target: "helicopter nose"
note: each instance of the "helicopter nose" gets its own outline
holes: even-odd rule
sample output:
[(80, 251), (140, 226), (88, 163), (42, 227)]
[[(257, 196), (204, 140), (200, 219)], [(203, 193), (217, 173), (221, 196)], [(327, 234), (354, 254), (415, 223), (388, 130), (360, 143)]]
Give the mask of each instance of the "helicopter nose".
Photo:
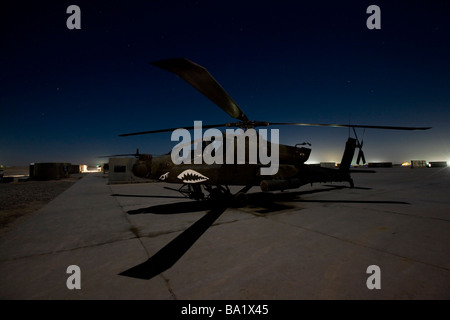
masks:
[(152, 156), (150, 155), (145, 155), (145, 157), (144, 158), (142, 154), (139, 159), (134, 165), (132, 170), (134, 175), (142, 178), (149, 177), (151, 173), (151, 168)]

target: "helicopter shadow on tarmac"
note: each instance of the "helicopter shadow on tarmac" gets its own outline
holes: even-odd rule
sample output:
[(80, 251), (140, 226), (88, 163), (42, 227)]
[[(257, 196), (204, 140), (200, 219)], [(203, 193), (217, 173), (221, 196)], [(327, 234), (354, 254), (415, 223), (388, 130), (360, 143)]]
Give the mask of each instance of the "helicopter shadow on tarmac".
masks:
[[(298, 197), (302, 195), (328, 191), (344, 188), (339, 186), (332, 186), (325, 189), (319, 189), (307, 191), (279, 193), (268, 193), (260, 192), (247, 194), (246, 204), (233, 202), (228, 198), (224, 198), (223, 201), (219, 200), (209, 200), (195, 201), (191, 200), (183, 202), (170, 203), (131, 210), (126, 212), (131, 215), (142, 214), (175, 214), (213, 210), (223, 204), (227, 208), (247, 207), (250, 208), (265, 208), (266, 212), (257, 212), (260, 213), (266, 213), (293, 208), (295, 207), (281, 204), (279, 202), (301, 201)], [(113, 194), (110, 196), (127, 197), (165, 198), (189, 199), (187, 197), (173, 196), (134, 195), (126, 194)]]
[[(230, 207), (243, 207), (241, 202), (239, 206), (228, 199), (224, 199), (221, 201), (214, 201), (210, 200), (198, 201), (188, 201), (158, 205), (128, 211), (127, 213), (131, 215), (140, 214), (177, 214), (191, 212), (208, 211), (205, 215), (180, 234), (146, 261), (127, 270), (118, 275), (149, 280), (173, 266), (222, 214)], [(248, 194), (247, 201), (245, 207), (253, 209), (263, 209), (254, 213), (257, 215), (264, 215), (276, 211), (294, 209), (295, 205), (289, 205), (289, 202), (347, 203), (401, 204), (410, 204), (406, 202), (394, 201), (339, 200), (306, 200), (299, 198), (303, 195), (331, 191), (346, 188), (345, 186), (326, 186), (326, 188), (304, 191), (293, 192), (269, 193), (260, 192)], [(112, 194), (112, 196), (132, 197), (179, 198), (185, 197), (131, 195), (117, 194)]]
[[(245, 204), (233, 202), (225, 201), (227, 204), (211, 200), (178, 202), (152, 206), (128, 211), (127, 213), (131, 215), (142, 214), (178, 214), (182, 213), (206, 211), (216, 209), (224, 205), (228, 208), (240, 208), (245, 207), (249, 209), (263, 209), (253, 212), (258, 215), (262, 215), (283, 210), (294, 209), (295, 205), (289, 205), (288, 203), (304, 202), (309, 203), (356, 203), (389, 204), (408, 204), (410, 203), (398, 201), (368, 200), (323, 200), (319, 199), (311, 200), (302, 199), (301, 195), (313, 194), (332, 191), (347, 188), (347, 186), (329, 185), (325, 185), (326, 188), (302, 191), (273, 193), (259, 192), (247, 194), (247, 200)], [(180, 196), (165, 196), (118, 194), (113, 194), (110, 196), (127, 197), (158, 198), (187, 199), (186, 197)], [(371, 190), (371, 188), (355, 187), (355, 189)]]

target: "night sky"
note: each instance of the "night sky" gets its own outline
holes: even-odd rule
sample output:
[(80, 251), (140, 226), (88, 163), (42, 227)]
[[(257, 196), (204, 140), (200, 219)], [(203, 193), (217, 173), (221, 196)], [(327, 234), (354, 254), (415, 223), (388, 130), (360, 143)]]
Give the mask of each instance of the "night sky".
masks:
[[(93, 165), (108, 161), (98, 156), (139, 151), (156, 155), (169, 152), (176, 142), (170, 142), (170, 133), (127, 137), (117, 136), (123, 133), (193, 125), (194, 120), (202, 120), (204, 124), (232, 122), (232, 118), (184, 81), (171, 73), (150, 65), (151, 61), (179, 57), (185, 57), (205, 67), (232, 97), (251, 120), (283, 122), (330, 123), (406, 126), (432, 126), (428, 131), (396, 131), (366, 130), (364, 138), (364, 149), (367, 161), (391, 161), (396, 163), (416, 159), (432, 161), (450, 160), (450, 2), (442, 0), (418, 1), (316, 1), (312, 4), (297, 1), (76, 1), (9, 1), (1, 4), (0, 37), (0, 164), (10, 166), (41, 162), (67, 162)], [(329, 161), (339, 162), (349, 133), (346, 128), (280, 127), (280, 142), (293, 145), (307, 141), (313, 145), (310, 162)], [(369, 30), (366, 25), (368, 5), (377, 4), (381, 10), (381, 29)], [(81, 29), (68, 30), (66, 22), (71, 15), (65, 11), (73, 3), (81, 8)]]

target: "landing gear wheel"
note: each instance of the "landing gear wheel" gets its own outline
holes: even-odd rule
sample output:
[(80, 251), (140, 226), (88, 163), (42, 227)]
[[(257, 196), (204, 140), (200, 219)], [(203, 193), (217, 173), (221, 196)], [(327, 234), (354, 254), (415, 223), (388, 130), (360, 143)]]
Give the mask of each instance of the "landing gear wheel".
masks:
[(233, 202), (233, 206), (237, 208), (246, 206), (248, 201), (248, 199), (247, 194), (240, 192), (234, 196)]
[(205, 191), (209, 192), (208, 199), (212, 200), (213, 201), (218, 201), (227, 200), (231, 195), (230, 191), (228, 187), (229, 186), (222, 186), (218, 185), (214, 187), (212, 186), (205, 186)]
[(224, 194), (219, 188), (215, 188), (210, 190), (209, 199), (213, 201), (219, 200), (223, 198)]
[(205, 196), (201, 189), (201, 186), (199, 185), (190, 185), (188, 186), (189, 190), (189, 198), (197, 200), (203, 200)]

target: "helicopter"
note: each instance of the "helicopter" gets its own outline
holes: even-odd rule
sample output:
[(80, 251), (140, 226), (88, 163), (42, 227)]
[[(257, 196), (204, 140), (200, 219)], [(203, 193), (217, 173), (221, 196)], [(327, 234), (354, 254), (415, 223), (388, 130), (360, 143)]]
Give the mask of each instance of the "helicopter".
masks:
[[(357, 171), (350, 168), (357, 148), (357, 164), (366, 163), (362, 148), (365, 129), (402, 130), (427, 130), (432, 127), (416, 127), (346, 124), (300, 123), (258, 121), (250, 120), (239, 106), (205, 68), (185, 58), (173, 58), (151, 62), (151, 65), (173, 73), (187, 82), (229, 115), (237, 121), (218, 124), (196, 125), (183, 128), (184, 133), (194, 129), (194, 140), (182, 141), (169, 153), (162, 155), (140, 154), (138, 149), (134, 155), (137, 159), (132, 169), (134, 176), (175, 184), (181, 187), (173, 188), (165, 186), (164, 188), (181, 193), (186, 198), (213, 203), (210, 211), (167, 245), (146, 261), (121, 273), (121, 275), (143, 279), (149, 279), (171, 267), (220, 216), (231, 203), (236, 206), (244, 206), (247, 200), (247, 191), (256, 186), (263, 192), (284, 191), (315, 183), (346, 182), (352, 189), (355, 185), (350, 174)], [(304, 126), (337, 127), (352, 129), (355, 137), (348, 136), (339, 168), (330, 168), (307, 164), (311, 151), (311, 144), (307, 142), (298, 143), (293, 146), (270, 142), (255, 127), (286, 126)], [(121, 137), (168, 132), (174, 132), (181, 128), (170, 128), (120, 134)], [(215, 131), (214, 139), (198, 135), (195, 140), (195, 132), (226, 127), (226, 132), (219, 133)], [(203, 155), (218, 155), (233, 161), (214, 163), (208, 163), (199, 158)], [(263, 158), (262, 148), (267, 154), (277, 155), (275, 170), (267, 172), (269, 165)], [(242, 187), (237, 193), (232, 194), (229, 185)], [(361, 141), (358, 137), (356, 129), (364, 129)], [(130, 210), (127, 214), (140, 214), (143, 210)], [(244, 157), (238, 162), (240, 146)], [(257, 155), (251, 160), (252, 151), (258, 150)], [(238, 141), (230, 145), (224, 143)], [(247, 132), (253, 133), (245, 138)]]
[[(206, 129), (223, 127), (230, 128), (240, 128), (243, 134), (257, 127), (292, 125), (302, 126), (343, 127), (352, 128), (355, 138), (349, 137), (345, 145), (344, 153), (338, 169), (321, 167), (305, 164), (311, 153), (310, 143), (306, 142), (300, 143), (293, 146), (281, 144), (270, 144), (267, 149), (269, 153), (274, 150), (278, 150), (278, 171), (274, 174), (267, 175), (259, 174), (266, 165), (261, 163), (260, 159), (252, 162), (247, 159), (236, 165), (236, 161), (230, 163), (210, 164), (194, 161), (194, 154), (189, 163), (174, 164), (173, 152), (156, 157), (148, 154), (139, 154), (138, 149), (135, 155), (137, 160), (132, 169), (133, 174), (138, 177), (151, 179), (182, 185), (177, 189), (170, 188), (194, 200), (215, 199), (222, 196), (230, 196), (229, 186), (234, 185), (243, 187), (234, 197), (244, 199), (246, 191), (255, 186), (259, 186), (263, 192), (296, 189), (306, 184), (332, 182), (349, 182), (350, 188), (354, 186), (350, 168), (356, 148), (358, 148), (357, 164), (366, 163), (363, 151), (363, 140), (359, 140), (355, 128), (372, 129), (411, 130), (427, 130), (431, 127), (411, 127), (341, 124), (287, 123), (260, 121), (253, 121), (249, 119), (238, 105), (205, 68), (185, 58), (174, 58), (152, 62), (150, 64), (176, 74), (208, 98), (230, 116), (239, 121), (220, 124), (202, 125), (200, 129)], [(180, 128), (170, 128), (157, 130), (120, 134), (121, 137), (168, 132), (173, 132)], [(260, 151), (261, 142), (267, 143), (264, 139), (255, 140), (245, 139), (245, 154), (249, 154), (253, 142)], [(192, 140), (191, 145), (195, 146), (203, 151), (214, 142), (203, 139)], [(232, 141), (240, 137), (227, 132), (223, 134), (223, 141), (230, 136)], [(230, 152), (236, 156), (237, 150), (237, 143)], [(183, 128), (187, 130), (198, 129), (195, 125)], [(217, 152), (218, 147), (213, 147), (209, 152)]]

